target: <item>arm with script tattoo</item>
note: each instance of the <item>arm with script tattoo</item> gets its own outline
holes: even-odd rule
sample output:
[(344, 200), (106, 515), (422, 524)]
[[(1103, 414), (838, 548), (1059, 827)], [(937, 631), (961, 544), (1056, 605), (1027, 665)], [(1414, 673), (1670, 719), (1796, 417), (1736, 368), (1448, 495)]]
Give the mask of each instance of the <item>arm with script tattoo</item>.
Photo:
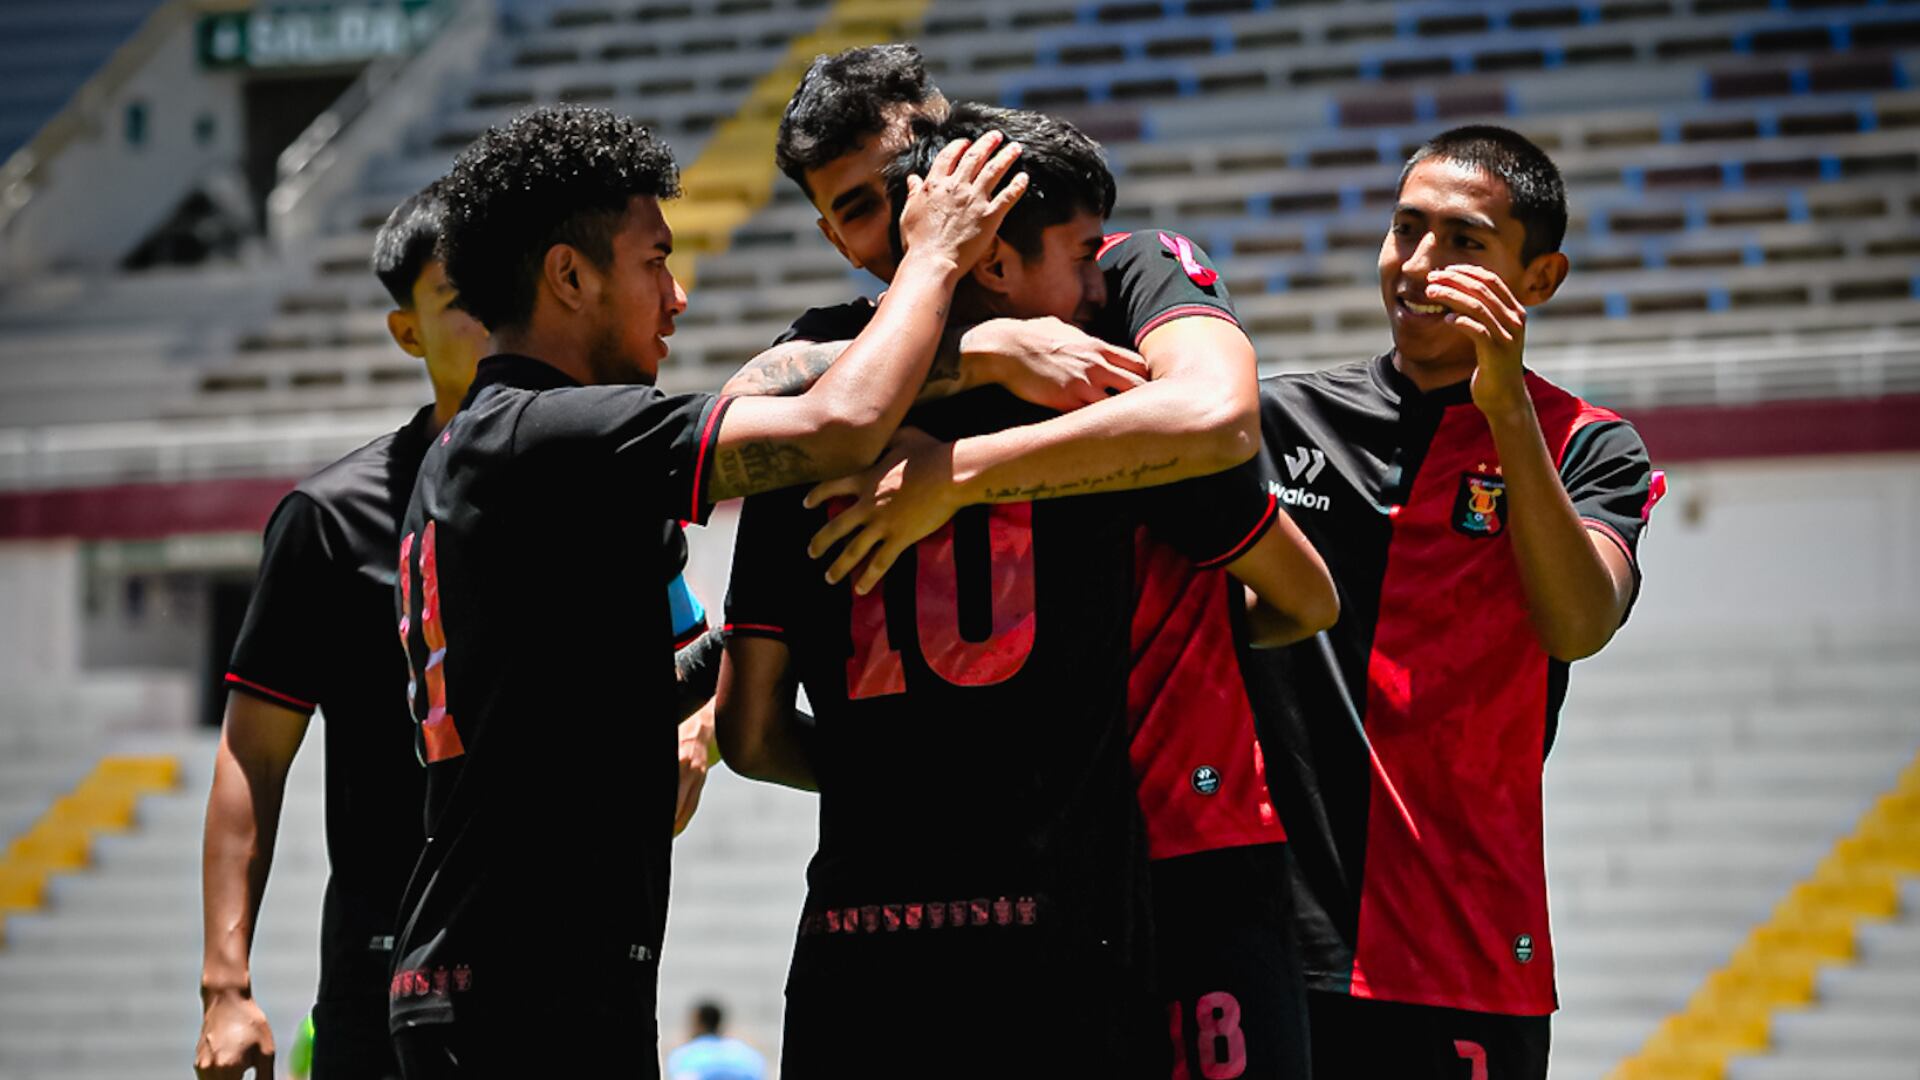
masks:
[(994, 194), (1018, 156), (1018, 144), (1001, 149), (997, 131), (971, 143), (959, 139), (944, 149), (924, 180), (914, 180), (900, 224), (907, 249), (894, 282), (867, 327), (811, 389), (795, 397), (740, 397), (727, 409), (715, 442), (711, 498), (717, 501), (845, 474), (868, 465), (884, 448), (926, 377), (945, 326), (955, 285), (981, 255), (1010, 208), (1027, 189), (1023, 173)]
[(865, 562), (855, 588), (864, 591), (879, 580), (901, 552), (943, 524), (962, 506), (1121, 491), (1165, 484), (1222, 471), (1250, 459), (1258, 445), (1257, 410), (1250, 430), (1241, 420), (1242, 405), (1258, 406), (1253, 346), (1237, 325), (1213, 317), (1182, 317), (1149, 332), (1141, 346), (1157, 377), (1145, 387), (1043, 422), (941, 444), (916, 434), (897, 439), (889, 455), (868, 470), (818, 485), (807, 497), (811, 506), (839, 496), (854, 496), (856, 503), (834, 516), (814, 537), (809, 550), (816, 558), (846, 540), (826, 577), (836, 582)]

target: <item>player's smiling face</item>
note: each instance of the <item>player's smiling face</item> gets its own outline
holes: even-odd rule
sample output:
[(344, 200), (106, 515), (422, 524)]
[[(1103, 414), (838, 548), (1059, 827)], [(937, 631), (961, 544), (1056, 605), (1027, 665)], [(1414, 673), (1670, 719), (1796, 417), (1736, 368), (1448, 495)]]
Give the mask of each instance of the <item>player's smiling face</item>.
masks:
[(868, 271), (888, 283), (898, 268), (890, 234), (892, 211), (883, 174), (885, 167), (907, 147), (911, 137), (911, 120), (920, 113), (918, 106), (900, 105), (889, 114), (886, 128), (839, 158), (805, 175), (814, 206), (820, 214), (817, 224), (823, 234), (851, 265)]
[(1473, 364), (1476, 354), (1471, 340), (1447, 320), (1448, 311), (1427, 295), (1427, 274), (1433, 270), (1460, 264), (1482, 266), (1500, 276), (1523, 303), (1532, 303), (1522, 285), (1525, 229), (1511, 214), (1511, 199), (1503, 181), (1488, 172), (1437, 157), (1422, 162), (1412, 170), (1401, 189), (1379, 260), (1381, 288), (1397, 352), (1404, 361), (1444, 364)]
[(998, 273), (993, 279), (979, 278), (996, 268), (984, 268), (975, 275), (997, 297), (1002, 314), (1018, 318), (1055, 317), (1086, 329), (1106, 302), (1105, 278), (1098, 265), (1098, 255), (1104, 236), (1104, 220), (1094, 212), (1081, 210), (1071, 220), (1042, 229), (1039, 256), (1029, 261), (1002, 239), (988, 259), (998, 259)]
[(612, 258), (601, 280), (599, 299), (600, 332), (589, 359), (599, 381), (609, 383), (653, 383), (669, 347), (665, 339), (674, 333), (674, 318), (686, 309), (687, 299), (665, 262), (672, 249), (672, 234), (656, 198), (637, 195), (612, 238)]

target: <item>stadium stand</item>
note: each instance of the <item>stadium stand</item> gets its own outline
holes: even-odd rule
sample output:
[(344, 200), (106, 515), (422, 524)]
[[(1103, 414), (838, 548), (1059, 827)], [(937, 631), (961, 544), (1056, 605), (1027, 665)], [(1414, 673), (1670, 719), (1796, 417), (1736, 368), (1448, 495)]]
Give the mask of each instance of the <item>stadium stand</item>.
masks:
[[(136, 828), (95, 840), (90, 867), (54, 878), (46, 891), (43, 911), (10, 915), (0, 965), (0, 1076), (18, 1080), (64, 1077), (80, 1080), (135, 1080), (183, 1075), (189, 1068), (199, 1012), (193, 994), (198, 979), (200, 944), (200, 885), (197, 852), (213, 757), (211, 737), (201, 736), (140, 736), (131, 743), (177, 765), (177, 783), (140, 802)], [(254, 960), (262, 1001), (286, 1050), (309, 1005), (316, 974), (315, 929), (326, 875), (321, 846), (321, 755), (306, 754), (289, 779), (284, 815), (286, 842), (277, 852), (272, 891), (263, 906)]]
[[(1707, 1032), (1692, 1019), (1676, 1020), (1714, 970), (1748, 971), (1736, 955), (1758, 927), (1896, 781), (1920, 747), (1920, 729), (1911, 706), (1920, 678), (1910, 661), (1916, 642), (1914, 627), (1836, 626), (1832, 631), (1772, 634), (1627, 632), (1605, 653), (1580, 665), (1546, 772), (1547, 849), (1563, 1010), (1555, 1022), (1554, 1077), (1691, 1077), (1686, 1068), (1704, 1059)], [(1664, 1025), (1680, 1061), (1642, 1059), (1609, 1072)], [(1776, 948), (1760, 970), (1778, 974), (1787, 963)], [(1764, 1024), (1743, 1051), (1766, 1047)], [(1862, 1057), (1885, 1050), (1868, 1040)], [(1781, 1048), (1793, 1045), (1783, 1027)]]
[(0, 68), (10, 75), (0, 87), (0, 161), (13, 153), (46, 124), (116, 48), (126, 41), (161, 0), (97, 0), (82, 6), (55, 0), (16, 0), (0, 10)]

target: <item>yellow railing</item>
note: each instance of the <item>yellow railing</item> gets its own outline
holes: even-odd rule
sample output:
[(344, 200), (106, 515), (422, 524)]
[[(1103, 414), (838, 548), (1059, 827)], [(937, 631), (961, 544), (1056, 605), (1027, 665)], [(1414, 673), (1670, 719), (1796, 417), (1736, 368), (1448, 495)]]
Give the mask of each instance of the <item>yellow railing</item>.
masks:
[(145, 794), (174, 789), (179, 783), (180, 761), (172, 755), (105, 757), (71, 792), (56, 799), (32, 827), (11, 842), (0, 862), (0, 943), (4, 943), (5, 918), (10, 914), (38, 909), (44, 904), (48, 880), (54, 875), (83, 868), (90, 863), (94, 837), (101, 832), (121, 832), (132, 826), (138, 801)]
[(667, 217), (675, 232), (672, 271), (683, 284), (691, 288), (699, 256), (726, 251), (734, 231), (768, 203), (778, 174), (773, 161), (773, 148), (780, 118), (797, 83), (817, 55), (909, 37), (918, 26), (930, 0), (837, 0), (813, 32), (791, 40), (785, 58), (753, 86), (737, 114), (719, 124), (700, 156), (683, 171), (683, 197), (667, 205)]
[(1864, 814), (1853, 833), (1837, 842), (1810, 877), (1794, 886), (1765, 922), (1753, 930), (1726, 966), (1710, 974), (1682, 1011), (1666, 1019), (1640, 1050), (1610, 1073), (1610, 1080), (1723, 1080), (1730, 1058), (1765, 1053), (1770, 1046), (1772, 1018), (1778, 1010), (1804, 1007), (1813, 1001), (1819, 971), (1827, 965), (1851, 962), (1854, 956), (1856, 927), (1861, 920), (1887, 918), (1898, 911), (1900, 879), (1920, 872), (1920, 759), (1918, 755), (1903, 773), (1897, 786)]

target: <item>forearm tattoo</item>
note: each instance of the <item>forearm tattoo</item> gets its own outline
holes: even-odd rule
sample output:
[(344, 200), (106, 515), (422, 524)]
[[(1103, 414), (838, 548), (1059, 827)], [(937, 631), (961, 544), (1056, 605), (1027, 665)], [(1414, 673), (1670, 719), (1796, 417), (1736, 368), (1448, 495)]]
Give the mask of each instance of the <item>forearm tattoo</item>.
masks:
[(831, 366), (851, 342), (797, 342), (768, 351), (750, 361), (728, 381), (722, 392), (732, 395), (757, 396), (795, 396), (809, 390)]
[(790, 442), (759, 440), (733, 446), (722, 446), (716, 452), (713, 498), (717, 501), (786, 487), (815, 478), (812, 458), (803, 447)]
[(1057, 484), (1041, 482), (1030, 485), (988, 488), (984, 494), (988, 502), (1034, 501), (1074, 495), (1083, 495), (1115, 490), (1128, 490), (1169, 481), (1155, 477), (1177, 467), (1181, 461), (1176, 457), (1162, 462), (1151, 462), (1115, 469), (1109, 472), (1075, 479)]

